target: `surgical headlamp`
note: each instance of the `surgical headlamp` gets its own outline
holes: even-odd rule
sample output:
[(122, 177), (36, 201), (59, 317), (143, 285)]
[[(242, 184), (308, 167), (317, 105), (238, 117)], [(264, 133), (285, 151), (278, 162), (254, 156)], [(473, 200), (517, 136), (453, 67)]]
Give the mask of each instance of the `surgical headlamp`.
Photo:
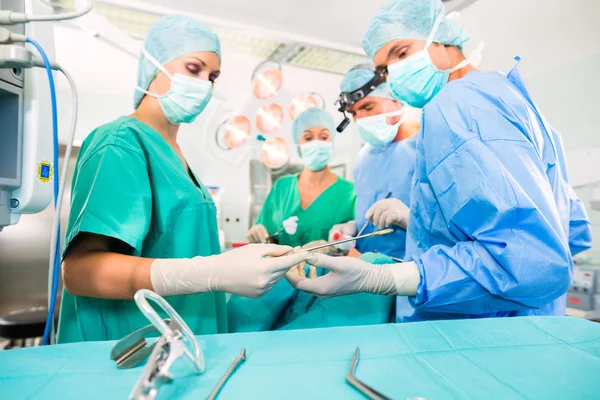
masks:
[[(351, 92), (344, 92), (340, 93), (339, 97), (335, 104), (339, 105), (338, 111), (343, 113), (344, 118), (335, 130), (341, 133), (349, 125), (350, 121), (346, 113), (347, 110), (358, 101), (366, 97), (381, 84), (386, 82), (386, 71), (379, 69), (374, 71), (375, 76), (363, 86)], [(360, 66), (356, 68), (372, 68), (365, 66)]]

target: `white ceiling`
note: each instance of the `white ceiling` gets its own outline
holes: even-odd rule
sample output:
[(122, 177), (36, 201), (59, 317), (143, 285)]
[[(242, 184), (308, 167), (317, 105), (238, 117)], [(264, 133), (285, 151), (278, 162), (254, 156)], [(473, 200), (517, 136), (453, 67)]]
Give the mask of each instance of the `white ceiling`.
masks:
[(473, 38), (471, 46), (482, 40), (486, 43), (481, 68), (485, 70), (496, 69), (506, 71), (515, 63), (511, 60), (517, 55), (522, 57), (521, 69), (524, 75), (535, 75), (600, 52), (600, 0), (478, 0), (461, 14), (460, 23), (468, 28)]
[[(478, 0), (462, 11), (459, 21), (470, 30), (473, 37), (472, 46), (483, 40), (486, 45), (481, 69), (507, 70), (513, 64), (512, 60), (515, 55), (523, 57), (522, 70), (525, 75), (533, 75), (585, 57), (600, 52), (600, 0)], [(118, 4), (136, 3), (193, 13), (210, 23), (218, 25), (236, 26), (242, 31), (250, 29), (254, 30), (253, 34), (260, 33), (289, 38), (294, 37), (309, 43), (328, 45), (339, 49), (360, 51), (361, 37), (370, 20), (387, 0), (217, 0), (146, 0), (142, 1), (118, 0)], [(449, 7), (461, 1), (455, 0), (449, 3)]]

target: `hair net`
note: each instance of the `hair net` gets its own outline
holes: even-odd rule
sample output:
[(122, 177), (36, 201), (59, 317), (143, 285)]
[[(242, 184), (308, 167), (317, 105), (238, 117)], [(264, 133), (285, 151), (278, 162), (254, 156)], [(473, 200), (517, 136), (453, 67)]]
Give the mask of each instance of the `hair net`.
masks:
[[(220, 42), (216, 33), (212, 30), (198, 21), (190, 17), (178, 15), (170, 15), (158, 19), (151, 25), (144, 42), (144, 47), (146, 51), (163, 65), (173, 60), (190, 53), (203, 51), (214, 52), (220, 57)], [(141, 89), (147, 89), (159, 70), (142, 54), (139, 60), (137, 84)], [(144, 94), (136, 89), (134, 97), (134, 108), (137, 108)]]
[[(378, 13), (371, 21), (363, 37), (362, 46), (367, 55), (371, 58), (386, 44), (392, 40), (401, 39), (426, 40), (433, 28), (434, 24), (438, 17), (444, 15), (445, 10), (441, 0), (394, 0), (380, 9)], [(447, 45), (455, 45), (461, 48), (469, 40), (470, 36), (467, 30), (455, 22), (444, 17), (441, 22), (433, 41), (439, 43)]]
[(335, 126), (332, 116), (327, 112), (320, 108), (309, 108), (296, 117), (293, 123), (292, 130), (292, 136), (295, 143), (298, 144), (302, 133), (306, 130), (315, 127), (326, 127), (330, 132), (334, 139), (336, 133)]
[[(375, 75), (372, 65), (360, 65), (351, 69), (344, 77), (340, 85), (341, 92), (353, 92), (369, 82)], [(383, 82), (366, 96), (380, 97), (396, 101), (399, 101), (392, 91), (387, 82)]]

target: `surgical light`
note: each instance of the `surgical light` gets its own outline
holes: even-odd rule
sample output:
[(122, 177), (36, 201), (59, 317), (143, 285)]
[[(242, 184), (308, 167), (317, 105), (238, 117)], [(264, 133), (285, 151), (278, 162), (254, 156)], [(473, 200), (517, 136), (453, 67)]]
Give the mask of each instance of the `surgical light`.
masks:
[(248, 139), (250, 137), (252, 128), (251, 123), (248, 118), (242, 115), (237, 115), (223, 122), (217, 131), (216, 141), (218, 146), (223, 149), (228, 150), (236, 148), (244, 144)]
[(304, 111), (310, 108), (324, 108), (324, 100), (322, 96), (316, 93), (304, 93), (306, 94), (301, 94), (293, 98), (289, 106), (288, 112), (291, 120), (295, 120), (298, 115)]
[(257, 110), (256, 119), (256, 125), (259, 130), (263, 133), (267, 134), (272, 133), (276, 131), (281, 127), (283, 122), (284, 114), (282, 107), (275, 103), (270, 103), (262, 106)]
[(281, 67), (280, 64), (272, 61), (267, 61), (260, 64), (254, 71), (252, 75), (252, 83), (253, 93), (255, 97), (261, 100), (272, 98), (280, 92), (283, 83)]
[(260, 150), (261, 158), (263, 162), (268, 168), (275, 169), (285, 166), (288, 162), (290, 157), (288, 144), (285, 139), (278, 137), (274, 137), (265, 140)]

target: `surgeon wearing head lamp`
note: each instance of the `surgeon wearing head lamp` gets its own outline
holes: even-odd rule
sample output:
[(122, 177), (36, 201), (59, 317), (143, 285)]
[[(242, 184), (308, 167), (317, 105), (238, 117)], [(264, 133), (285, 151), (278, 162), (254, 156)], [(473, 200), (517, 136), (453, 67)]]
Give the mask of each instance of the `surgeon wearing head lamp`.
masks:
[(66, 289), (63, 293), (59, 327), (58, 342), (119, 339), (148, 323), (132, 299), (138, 289), (151, 289), (166, 298), (196, 334), (223, 332), (227, 331), (224, 298), (222, 291), (257, 298), (276, 284), (291, 267), (302, 260), (302, 255), (274, 258), (263, 256), (281, 254), (292, 249), (286, 246), (268, 245), (249, 246), (220, 255), (215, 205), (205, 186), (191, 171), (176, 141), (179, 124), (193, 122), (210, 101), (214, 83), (220, 74), (221, 58), (219, 39), (214, 32), (194, 19), (181, 16), (168, 16), (159, 19), (150, 27), (139, 62), (137, 86), (134, 98), (135, 112), (99, 127), (86, 138), (80, 150), (73, 178), (71, 207), (63, 260), (63, 278)]
[(360, 259), (337, 258), (315, 255), (308, 262), (331, 271), (318, 279), (289, 279), (295, 287), (325, 297), (362, 291), (402, 296), (398, 298), (396, 321), (538, 315), (565, 315), (566, 295), (573, 266), (572, 255), (591, 247), (590, 224), (582, 204), (569, 185), (561, 136), (548, 124), (527, 90), (516, 66), (507, 74), (478, 71), (463, 54), (462, 47), (469, 38), (467, 31), (444, 15), (444, 8), (440, 0), (395, 0), (383, 8), (371, 22), (363, 39), (363, 47), (378, 67), (387, 69), (390, 88), (412, 106), (423, 107), (407, 236), (407, 263), (376, 266)]
[[(275, 182), (263, 206), (256, 223), (247, 234), (250, 241), (257, 243), (264, 243), (269, 235), (279, 231), (289, 217), (297, 217), (297, 229), (292, 232), (283, 231), (276, 236), (278, 243), (290, 246), (311, 246), (324, 243), (328, 237), (329, 231), (334, 225), (354, 219), (354, 213), (356, 197), (352, 183), (334, 174), (328, 167), (334, 148), (335, 127), (333, 119), (328, 112), (320, 108), (310, 108), (297, 116), (292, 125), (292, 136), (304, 167), (301, 173), (282, 177)], [(228, 302), (229, 324), (231, 331), (254, 331), (271, 329), (287, 323), (305, 312), (315, 297), (303, 293), (299, 293), (286, 282), (280, 282), (272, 291), (261, 299), (253, 300), (234, 297)]]
[[(401, 258), (405, 257), (406, 227), (409, 211), (411, 184), (414, 171), (416, 148), (416, 134), (419, 129), (418, 123), (408, 118), (407, 110), (393, 93), (387, 83), (383, 81), (354, 103), (346, 106), (345, 111), (349, 112), (357, 124), (360, 136), (367, 143), (361, 150), (354, 168), (354, 184), (357, 195), (356, 220), (334, 226), (330, 232), (330, 240), (334, 240), (338, 232), (345, 236), (355, 236), (365, 223), (369, 223), (362, 233), (370, 233), (388, 226), (397, 227), (392, 235), (364, 239), (356, 242), (356, 248), (361, 253), (375, 251), (394, 257)], [(355, 67), (346, 74), (340, 87), (342, 93), (352, 93), (363, 88), (376, 80), (376, 74), (372, 65), (363, 64)]]

